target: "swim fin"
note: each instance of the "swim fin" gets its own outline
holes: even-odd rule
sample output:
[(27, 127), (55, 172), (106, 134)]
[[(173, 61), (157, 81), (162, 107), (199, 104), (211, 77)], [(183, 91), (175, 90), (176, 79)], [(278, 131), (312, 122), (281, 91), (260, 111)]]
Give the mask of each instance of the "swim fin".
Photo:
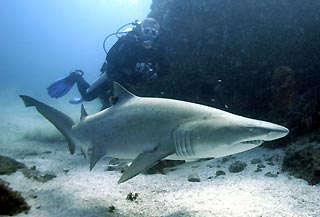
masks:
[(71, 104), (78, 104), (83, 102), (83, 99), (82, 98), (74, 97), (70, 99), (69, 102)]
[(79, 70), (75, 70), (77, 71), (72, 72), (67, 76), (60, 79), (59, 79), (51, 84), (47, 89), (47, 91), (50, 97), (55, 98), (59, 98), (67, 94), (80, 77), (78, 76), (82, 76), (83, 75), (83, 71)]
[(76, 82), (71, 83), (70, 81), (69, 83), (67, 78), (70, 76), (66, 76), (66, 77), (60, 79), (52, 83), (47, 89), (49, 95), (53, 98), (58, 98), (63, 96), (69, 92), (72, 87), (75, 83)]

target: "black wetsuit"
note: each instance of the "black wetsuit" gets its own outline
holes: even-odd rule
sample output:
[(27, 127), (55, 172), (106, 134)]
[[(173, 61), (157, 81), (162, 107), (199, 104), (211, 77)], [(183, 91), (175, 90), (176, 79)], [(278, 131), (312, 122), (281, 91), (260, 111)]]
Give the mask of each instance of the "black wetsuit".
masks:
[(109, 51), (106, 57), (106, 64), (102, 65), (101, 72), (107, 74), (108, 79), (104, 83), (100, 85), (88, 94), (86, 91), (90, 86), (82, 77), (78, 80), (77, 85), (80, 93), (82, 97), (85, 101), (90, 101), (99, 97), (103, 99), (108, 101), (109, 97), (112, 93), (112, 85), (115, 80), (122, 85), (126, 87), (137, 84), (145, 81), (149, 79), (145, 74), (137, 72), (136, 69), (136, 63), (151, 63), (153, 71), (157, 73), (161, 77), (161, 71), (166, 71), (168, 66), (166, 62), (163, 57), (163, 53), (158, 46), (156, 42), (153, 46), (149, 49), (144, 48), (135, 35), (134, 32), (130, 32), (122, 37), (118, 39), (118, 40)]

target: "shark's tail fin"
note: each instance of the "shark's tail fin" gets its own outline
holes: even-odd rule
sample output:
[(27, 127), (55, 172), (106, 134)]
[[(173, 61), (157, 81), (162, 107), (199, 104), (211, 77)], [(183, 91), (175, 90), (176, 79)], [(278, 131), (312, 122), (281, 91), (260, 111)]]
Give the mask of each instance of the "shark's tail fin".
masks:
[(74, 124), (73, 120), (65, 114), (31, 97), (24, 95), (20, 95), (20, 96), (24, 102), (25, 106), (28, 107), (35, 106), (38, 112), (40, 113), (48, 120), (63, 134), (66, 139), (68, 143), (69, 149), (72, 155), (75, 151), (75, 143), (74, 138), (73, 138), (71, 133), (71, 129)]

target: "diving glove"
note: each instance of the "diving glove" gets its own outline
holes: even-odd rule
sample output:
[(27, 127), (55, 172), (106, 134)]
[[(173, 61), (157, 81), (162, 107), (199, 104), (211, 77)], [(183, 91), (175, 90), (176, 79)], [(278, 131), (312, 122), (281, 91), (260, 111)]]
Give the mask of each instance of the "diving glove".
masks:
[(135, 70), (136, 72), (141, 74), (144, 79), (151, 81), (155, 80), (158, 76), (159, 75), (155, 72), (154, 71), (152, 67), (152, 63), (147, 63), (141, 62), (143, 63), (136, 63)]

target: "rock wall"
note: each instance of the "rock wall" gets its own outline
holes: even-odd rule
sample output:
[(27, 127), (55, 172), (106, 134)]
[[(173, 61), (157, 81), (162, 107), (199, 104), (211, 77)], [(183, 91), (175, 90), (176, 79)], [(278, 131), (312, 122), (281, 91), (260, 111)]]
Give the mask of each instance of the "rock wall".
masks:
[(171, 67), (165, 71), (165, 75), (152, 84), (143, 86), (139, 90), (154, 96), (170, 97), (204, 104), (246, 116), (268, 120), (285, 125), (291, 129), (291, 136), (295, 137), (319, 130), (320, 116), (320, 71), (320, 1), (316, 0), (305, 1), (297, 0), (203, 0), (153, 0), (152, 11), (149, 16), (157, 19), (161, 26), (161, 33), (159, 39), (160, 45), (165, 48), (165, 55)]

